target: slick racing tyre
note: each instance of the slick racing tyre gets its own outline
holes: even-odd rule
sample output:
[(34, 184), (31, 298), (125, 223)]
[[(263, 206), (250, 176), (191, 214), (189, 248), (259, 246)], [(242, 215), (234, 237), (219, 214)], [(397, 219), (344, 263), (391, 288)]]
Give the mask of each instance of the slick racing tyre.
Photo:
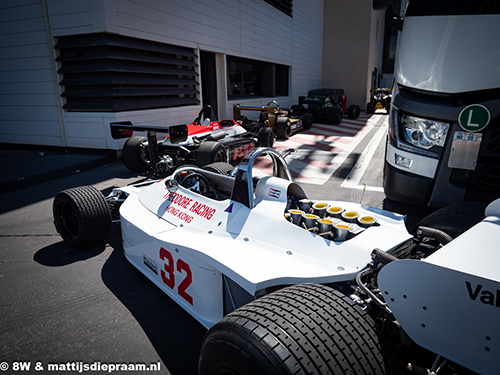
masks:
[(122, 157), (124, 165), (130, 170), (134, 172), (141, 173), (147, 172), (150, 168), (150, 161), (148, 148), (146, 138), (139, 136), (134, 136), (129, 138), (124, 145), (122, 153)]
[(289, 139), (291, 135), (291, 122), (289, 118), (285, 117), (281, 117), (276, 120), (275, 126), (277, 138), (282, 139)]
[(370, 317), (349, 298), (337, 291), (323, 285), (311, 284), (302, 284), (286, 288), (253, 301), (229, 314), (217, 323), (207, 332), (201, 348), (198, 371), (199, 375), (209, 375), (228, 374), (234, 375), (267, 374), (379, 374), (401, 374), (397, 361), (388, 341)]
[(411, 232), (415, 235), (418, 227), (427, 227), (440, 230), (444, 232), (453, 238), (457, 237), (485, 218), (485, 210), (487, 206), (487, 203), (481, 202), (470, 201), (466, 202), (456, 203), (442, 208), (430, 214), (421, 220)]
[(274, 133), (272, 129), (268, 127), (261, 127), (259, 130), (257, 135), (258, 147), (272, 147), (274, 143)]
[(359, 117), (360, 113), (360, 107), (357, 105), (352, 105), (347, 108), (347, 112), (348, 118), (352, 119), (356, 119)]
[(305, 107), (302, 105), (292, 105), (292, 107), (290, 109), (290, 114), (293, 116), (303, 116), (305, 112)]
[(337, 125), (341, 123), (343, 118), (343, 111), (341, 107), (339, 106), (329, 107), (327, 116), (328, 118), (328, 123), (331, 124)]
[(200, 146), (197, 151), (196, 158), (196, 166), (202, 167), (208, 164), (219, 162), (227, 162), (227, 155), (223, 145), (221, 143), (214, 141), (204, 141)]
[(54, 223), (57, 231), (67, 244), (75, 248), (82, 248), (99, 242), (106, 238), (109, 234), (111, 226), (111, 214), (109, 206), (105, 198), (100, 191), (91, 186), (83, 186), (59, 192), (55, 197), (53, 203), (53, 211)]
[(313, 121), (312, 116), (310, 113), (306, 113), (302, 118), (302, 122), (304, 130), (309, 130), (311, 129), (313, 125)]
[(220, 174), (226, 176), (230, 176), (233, 171), (236, 168), (229, 163), (223, 162), (219, 162), (215, 163), (209, 164), (203, 167), (203, 169), (212, 172)]

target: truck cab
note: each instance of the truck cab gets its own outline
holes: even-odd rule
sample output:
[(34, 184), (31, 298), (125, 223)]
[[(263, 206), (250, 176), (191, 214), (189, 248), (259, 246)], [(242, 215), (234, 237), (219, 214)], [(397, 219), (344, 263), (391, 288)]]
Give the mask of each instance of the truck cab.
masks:
[[(386, 196), (392, 200), (433, 207), (441, 207), (448, 204), (470, 200), (491, 201), (500, 196), (500, 37), (500, 1), (430, 0), (402, 0), (401, 14), (397, 15), (388, 10), (386, 21), (399, 30), (384, 168), (383, 186)], [(373, 0), (373, 8), (377, 10), (388, 9), (394, 1)]]

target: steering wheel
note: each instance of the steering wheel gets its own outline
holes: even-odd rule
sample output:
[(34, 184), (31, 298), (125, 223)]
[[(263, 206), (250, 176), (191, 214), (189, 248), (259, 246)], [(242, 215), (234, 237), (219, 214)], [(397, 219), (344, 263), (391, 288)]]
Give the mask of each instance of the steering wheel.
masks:
[(187, 175), (181, 180), (180, 185), (193, 192), (206, 196), (210, 191), (210, 186), (208, 181), (205, 176), (199, 173), (194, 172)]

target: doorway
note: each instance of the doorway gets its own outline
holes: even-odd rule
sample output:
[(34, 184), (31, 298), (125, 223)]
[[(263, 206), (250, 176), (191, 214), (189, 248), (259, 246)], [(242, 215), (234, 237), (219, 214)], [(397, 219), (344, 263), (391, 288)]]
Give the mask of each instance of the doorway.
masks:
[(216, 58), (215, 53), (203, 51), (200, 51), (200, 68), (202, 88), (202, 106), (210, 105), (215, 112), (216, 116), (220, 115), (217, 112), (218, 107), (217, 94), (217, 86), (216, 63)]

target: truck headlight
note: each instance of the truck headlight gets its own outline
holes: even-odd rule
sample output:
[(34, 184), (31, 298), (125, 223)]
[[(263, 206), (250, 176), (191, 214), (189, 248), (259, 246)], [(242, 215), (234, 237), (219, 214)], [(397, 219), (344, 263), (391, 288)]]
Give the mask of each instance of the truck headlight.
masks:
[(443, 147), (445, 142), (449, 127), (449, 123), (440, 122), (432, 120), (424, 119), (412, 116), (406, 114), (402, 114), (401, 119), (401, 125), (405, 140), (409, 143), (415, 146), (426, 150), (434, 146)]

